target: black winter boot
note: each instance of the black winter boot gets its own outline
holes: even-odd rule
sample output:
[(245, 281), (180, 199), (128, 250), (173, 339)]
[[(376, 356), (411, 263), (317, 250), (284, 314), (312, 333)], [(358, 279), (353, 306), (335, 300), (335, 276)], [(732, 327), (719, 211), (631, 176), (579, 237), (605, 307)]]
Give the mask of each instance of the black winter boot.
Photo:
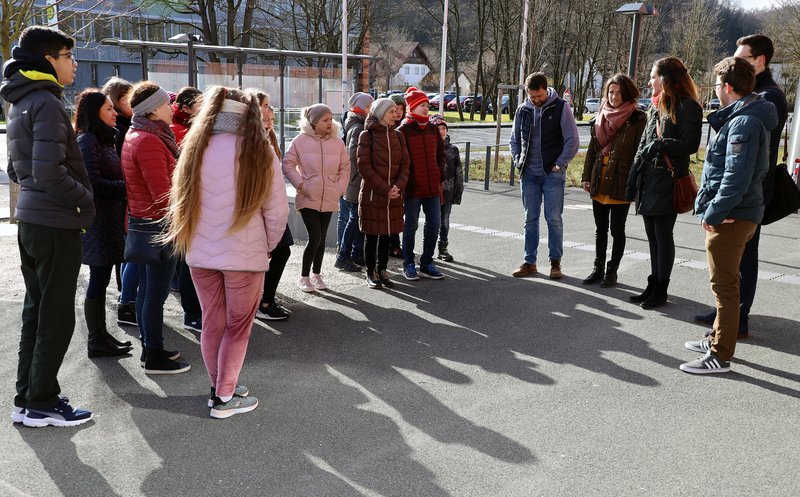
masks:
[(594, 268), (592, 272), (588, 277), (583, 280), (583, 284), (587, 285), (592, 284), (599, 282), (603, 279), (605, 274), (604, 267), (605, 261), (600, 259), (595, 259), (594, 264)]
[(109, 339), (110, 335), (107, 332), (105, 322), (105, 299), (87, 299), (84, 302), (84, 313), (88, 330), (88, 345), (87, 343), (88, 355), (90, 358), (107, 356), (120, 356), (128, 354), (131, 350), (131, 346), (124, 346), (118, 345)]
[(452, 255), (448, 251), (448, 242), (438, 241), (438, 259), (442, 260), (446, 262), (452, 262), (454, 259)]
[(191, 369), (191, 365), (174, 360), (169, 357), (170, 352), (163, 349), (149, 348), (146, 351), (146, 356), (144, 368), (144, 373), (152, 375), (162, 375), (183, 373)]
[(655, 285), (648, 299), (641, 303), (640, 306), (644, 309), (650, 309), (659, 307), (665, 305), (668, 299), (667, 291), (670, 279), (663, 281), (658, 281)]
[(657, 277), (654, 275), (649, 275), (648, 278), (648, 283), (646, 287), (642, 293), (638, 295), (633, 295), (629, 297), (629, 300), (633, 302), (643, 302), (647, 300), (650, 296), (653, 291), (655, 285), (657, 281)]
[(618, 263), (609, 263), (605, 272), (605, 274), (600, 284), (601, 287), (606, 288), (612, 287), (616, 284), (617, 280), (617, 275)]

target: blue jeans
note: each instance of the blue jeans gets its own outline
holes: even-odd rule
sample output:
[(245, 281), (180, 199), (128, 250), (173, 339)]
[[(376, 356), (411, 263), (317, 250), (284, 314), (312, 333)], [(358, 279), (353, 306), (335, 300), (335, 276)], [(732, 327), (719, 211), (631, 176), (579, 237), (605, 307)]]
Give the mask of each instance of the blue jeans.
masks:
[(348, 202), (342, 197), (340, 197), (339, 202), (339, 209), (337, 221), (337, 247), (341, 247), (345, 227), (349, 218), (349, 213)]
[(539, 223), (542, 201), (544, 201), (544, 214), (548, 229), (548, 246), (550, 259), (561, 259), (563, 252), (563, 223), (562, 219), (565, 191), (565, 171), (538, 176), (533, 175), (528, 167), (523, 174), (521, 180), (521, 187), (523, 206), (525, 210), (524, 230), (525, 234), (524, 249), (525, 254), (524, 261), (529, 264), (536, 264), (539, 244)]
[(120, 295), (119, 302), (124, 303), (135, 302), (137, 297), (138, 281), (139, 277), (138, 276), (139, 272), (137, 263), (125, 262), (122, 266), (122, 289)]
[(344, 211), (347, 217), (347, 221), (345, 225), (341, 236), (339, 240), (339, 246), (337, 254), (337, 259), (363, 259), (364, 247), (364, 238), (359, 228), (358, 203), (352, 203), (344, 200), (345, 210), (340, 210), (340, 219)]
[(420, 267), (432, 263), (440, 226), (440, 199), (438, 195), (434, 197), (420, 198), (413, 197), (405, 199), (404, 206), (404, 215), (403, 248), (404, 264), (413, 264), (415, 260), (414, 250), (416, 229), (417, 231), (420, 208), (424, 211), (425, 217), (423, 236), (423, 251), (420, 257)]
[(139, 264), (139, 289), (136, 301), (136, 313), (145, 348), (163, 348), (163, 336), (162, 332), (163, 322), (163, 307), (170, 290), (170, 285), (176, 266), (176, 259), (171, 259), (165, 264)]

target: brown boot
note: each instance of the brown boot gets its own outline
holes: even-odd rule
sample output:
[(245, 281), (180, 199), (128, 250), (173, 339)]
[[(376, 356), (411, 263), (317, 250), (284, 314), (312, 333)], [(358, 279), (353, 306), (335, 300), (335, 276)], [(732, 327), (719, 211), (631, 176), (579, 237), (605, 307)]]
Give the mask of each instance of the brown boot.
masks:
[(551, 259), (551, 268), (549, 276), (550, 279), (559, 279), (563, 277), (561, 270), (560, 259)]
[(537, 270), (536, 264), (523, 263), (517, 270), (512, 273), (512, 276), (517, 277), (524, 277), (536, 274)]

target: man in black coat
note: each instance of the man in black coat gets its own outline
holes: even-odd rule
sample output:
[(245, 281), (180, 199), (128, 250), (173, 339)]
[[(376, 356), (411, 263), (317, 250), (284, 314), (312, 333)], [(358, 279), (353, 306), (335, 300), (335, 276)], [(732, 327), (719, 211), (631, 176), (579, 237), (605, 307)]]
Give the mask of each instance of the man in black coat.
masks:
[[(763, 184), (764, 205), (768, 204), (772, 197), (776, 166), (778, 161), (778, 152), (784, 127), (788, 117), (788, 106), (784, 93), (773, 80), (769, 66), (774, 53), (773, 41), (760, 33), (743, 37), (737, 40), (737, 49), (734, 56), (745, 59), (753, 65), (756, 75), (756, 83), (754, 92), (761, 94), (776, 107), (778, 114), (778, 125), (771, 131), (770, 140), (769, 168)], [(740, 321), (738, 339), (748, 338), (749, 333), (749, 313), (755, 297), (758, 274), (758, 249), (760, 237), (761, 225), (759, 224), (753, 236), (746, 245), (740, 264)], [(716, 310), (709, 313), (695, 315), (695, 320), (702, 323), (713, 325), (716, 317)]]
[(91, 225), (95, 214), (92, 191), (86, 168), (68, 115), (62, 103), (63, 86), (73, 82), (77, 65), (72, 50), (75, 41), (56, 29), (34, 26), (25, 29), (4, 68), (0, 96), (11, 103), (7, 128), (9, 165), (7, 175), (21, 187), (15, 215), (18, 220), (18, 241), (22, 272), (26, 288), (23, 310), (17, 379), (12, 420), (32, 427), (53, 426), (72, 426), (88, 422), (93, 414), (89, 411), (73, 408), (62, 395), (57, 376), (74, 331), (76, 286), (81, 263), (81, 232)]

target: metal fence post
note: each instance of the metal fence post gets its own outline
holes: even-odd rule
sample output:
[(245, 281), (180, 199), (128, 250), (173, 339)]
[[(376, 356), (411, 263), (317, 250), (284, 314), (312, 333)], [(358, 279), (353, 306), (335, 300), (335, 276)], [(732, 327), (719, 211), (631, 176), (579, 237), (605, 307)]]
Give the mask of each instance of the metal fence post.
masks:
[(470, 159), (470, 149), (471, 143), (466, 141), (466, 146), (464, 172), (464, 181), (465, 183), (469, 182)]
[(489, 191), (490, 172), (491, 152), (492, 147), (487, 145), (486, 150), (485, 175), (484, 180), (484, 190)]

